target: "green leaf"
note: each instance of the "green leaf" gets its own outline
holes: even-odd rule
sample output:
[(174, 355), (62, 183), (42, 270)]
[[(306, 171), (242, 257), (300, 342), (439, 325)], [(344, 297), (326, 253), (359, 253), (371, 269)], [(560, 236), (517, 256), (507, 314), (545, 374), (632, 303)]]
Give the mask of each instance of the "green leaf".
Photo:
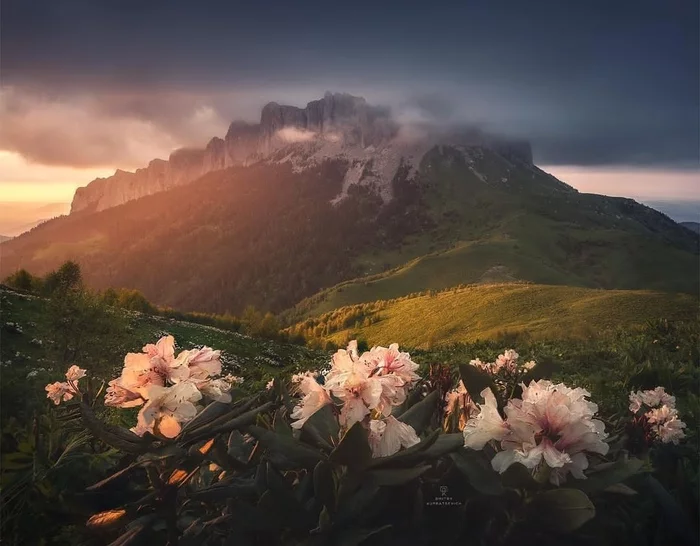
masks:
[(634, 458), (625, 459), (620, 459), (604, 469), (597, 472), (592, 472), (587, 474), (587, 480), (571, 480), (571, 486), (590, 494), (604, 490), (609, 487), (624, 481), (629, 478), (640, 473), (644, 465), (644, 461)]
[(431, 468), (431, 465), (422, 465), (417, 467), (405, 469), (374, 469), (367, 472), (366, 477), (373, 483), (379, 486), (393, 486), (402, 485), (411, 481), (417, 478)]
[(607, 487), (602, 491), (609, 493), (627, 495), (629, 496), (638, 495), (637, 491), (626, 485), (622, 483), (618, 483)]
[(433, 391), (420, 401), (414, 405), (400, 416), (396, 418), (404, 423), (409, 425), (413, 428), (419, 436), (427, 427), (430, 423), (436, 408), (439, 396), (438, 391)]
[(490, 375), (484, 371), (477, 368), (477, 367), (467, 363), (461, 363), (459, 366), (460, 375), (466, 389), (473, 400), (478, 403), (485, 402), (480, 392), (489, 387), (496, 396), (497, 391)]
[(464, 435), (461, 433), (453, 433), (451, 434), (440, 434), (435, 443), (422, 453), (423, 457), (430, 459), (436, 459), (461, 448), (464, 446)]
[(338, 442), (339, 432), (339, 427), (338, 420), (334, 413), (333, 405), (327, 404), (312, 414), (302, 427), (302, 437), (307, 436), (317, 444), (325, 449), (332, 450), (334, 445)]
[(669, 527), (673, 532), (675, 536), (689, 546), (698, 544), (698, 536), (697, 532), (679, 503), (663, 486), (657, 479), (650, 475), (647, 478), (647, 483), (650, 491), (654, 499)]
[(288, 422), (284, 418), (283, 412), (282, 408), (278, 408), (274, 415), (274, 430), (279, 433), (285, 435), (292, 436), (292, 430)]
[(516, 489), (535, 490), (540, 488), (541, 486), (534, 478), (530, 470), (521, 463), (512, 463), (501, 475), (501, 481), (502, 485), (508, 488)]
[(593, 504), (585, 493), (577, 489), (559, 488), (537, 494), (528, 504), (526, 510), (526, 517), (539, 526), (560, 533), (569, 533), (579, 528), (595, 516), (595, 508)]
[(323, 454), (291, 437), (279, 434), (253, 425), (248, 428), (251, 435), (257, 439), (261, 446), (285, 460), (291, 463), (296, 463), (306, 468), (311, 469), (320, 461), (324, 459)]
[(347, 431), (337, 446), (330, 455), (329, 460), (333, 463), (347, 466), (352, 469), (361, 469), (366, 467), (372, 459), (371, 449), (368, 442), (367, 432), (359, 421)]
[(321, 461), (315, 466), (313, 473), (313, 479), (315, 496), (321, 501), (331, 516), (335, 511), (335, 486), (331, 464), (325, 461)]
[(459, 471), (466, 476), (467, 480), (474, 489), (480, 493), (487, 495), (497, 496), (504, 493), (500, 475), (494, 471), (483, 453), (464, 448), (449, 454)]
[(212, 402), (183, 427), (180, 434), (183, 436), (194, 430), (209, 424), (218, 418), (232, 411), (232, 408), (230, 404), (218, 402)]

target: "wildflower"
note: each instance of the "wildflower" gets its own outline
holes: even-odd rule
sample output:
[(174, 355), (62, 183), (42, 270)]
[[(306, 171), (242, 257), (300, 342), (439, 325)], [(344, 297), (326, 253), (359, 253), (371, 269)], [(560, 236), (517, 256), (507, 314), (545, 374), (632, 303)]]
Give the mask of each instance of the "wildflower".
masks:
[(398, 452), (402, 447), (407, 448), (421, 442), (415, 431), (410, 425), (400, 422), (394, 416), (389, 416), (385, 420), (377, 419), (370, 420), (368, 438), (372, 451), (373, 457), (383, 457), (392, 455)]
[(495, 398), (489, 388), (481, 392), (486, 402), (481, 407), (481, 413), (475, 418), (470, 420), (464, 430), (465, 446), (480, 450), (490, 441), (500, 442), (501, 451), (492, 459), (492, 467), (501, 473), (514, 463), (518, 462), (533, 470), (543, 463), (553, 470), (549, 480), (558, 485), (570, 473), (580, 478), (584, 478), (583, 470), (588, 467), (587, 453), (607, 454), (609, 447), (604, 441), (607, 436), (602, 422), (593, 418), (598, 409), (597, 405), (587, 400), (590, 392), (579, 388), (573, 389), (544, 380), (530, 382), (529, 386), (523, 385), (522, 399), (511, 399), (504, 410), (507, 418), (503, 420), (497, 410)]
[(465, 446), (473, 449), (480, 450), (491, 440), (502, 440), (509, 432), (509, 428), (499, 414), (495, 397), (490, 388), (482, 390), (481, 395), (484, 399), (484, 405), (479, 404), (481, 412), (474, 418), (469, 420), (464, 428), (463, 433), (465, 440)]
[(137, 392), (132, 391), (124, 387), (120, 378), (109, 381), (105, 394), (104, 403), (107, 406), (125, 408), (136, 407), (142, 405), (145, 400), (142, 395)]
[(76, 365), (72, 365), (66, 373), (66, 377), (68, 381), (76, 382), (82, 378), (86, 376), (86, 370), (80, 368)]
[(361, 357), (372, 366), (377, 368), (377, 374), (381, 376), (391, 374), (403, 380), (404, 383), (412, 383), (420, 378), (416, 372), (419, 366), (410, 359), (409, 353), (399, 351), (399, 345), (395, 343), (386, 348), (379, 346), (373, 348)]
[(274, 379), (272, 379), (268, 381), (265, 388), (269, 391), (274, 387)]
[(646, 444), (651, 444), (656, 438), (663, 443), (669, 443), (678, 444), (681, 439), (686, 438), (683, 430), (687, 426), (679, 417), (678, 411), (675, 407), (676, 398), (666, 392), (663, 387), (659, 386), (652, 390), (631, 392), (629, 396), (630, 403), (629, 408), (634, 415), (640, 413), (643, 409), (647, 409), (646, 413), (636, 416), (632, 424), (633, 429), (637, 423), (644, 431)]
[(137, 426), (131, 430), (141, 436), (146, 432), (155, 433), (156, 429), (162, 435), (168, 438), (175, 438), (181, 430), (181, 424), (185, 423), (194, 418), (197, 412), (194, 402), (201, 400), (202, 394), (192, 382), (182, 382), (170, 387), (164, 387), (152, 384), (147, 391), (147, 401), (138, 414)]
[(63, 401), (67, 401), (71, 400), (76, 392), (73, 387), (66, 382), (55, 382), (46, 386), (45, 389), (47, 393), (47, 397), (53, 401), (55, 405), (59, 405)]
[(215, 401), (225, 403), (231, 402), (232, 398), (230, 392), (232, 385), (232, 383), (224, 378), (217, 379), (207, 379), (199, 381), (195, 380), (193, 382), (202, 394)]
[(292, 428), (301, 429), (305, 422), (318, 410), (331, 402), (330, 397), (325, 388), (317, 383), (313, 377), (307, 376), (302, 379), (299, 385), (299, 390), (305, 395), (300, 403), (294, 407), (290, 417), (297, 420), (291, 424)]
[(207, 346), (202, 348), (189, 351), (182, 351), (175, 360), (172, 367), (179, 371), (174, 374), (174, 382), (191, 377), (195, 379), (202, 380), (212, 376), (219, 375), (222, 369), (222, 364), (220, 359), (221, 351), (213, 350)]

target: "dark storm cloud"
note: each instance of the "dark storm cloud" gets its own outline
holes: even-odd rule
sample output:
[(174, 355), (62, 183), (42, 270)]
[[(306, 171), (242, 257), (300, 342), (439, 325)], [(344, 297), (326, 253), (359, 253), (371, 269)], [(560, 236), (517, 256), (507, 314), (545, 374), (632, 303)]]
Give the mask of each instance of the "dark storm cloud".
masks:
[[(39, 161), (97, 164), (140, 160), (142, 148), (131, 133), (137, 126), (164, 150), (173, 144), (199, 144), (222, 131), (232, 118), (255, 119), (263, 102), (274, 100), (302, 105), (330, 89), (363, 94), (370, 102), (389, 104), (401, 117), (446, 122), (466, 121), (531, 139), (539, 163), (591, 165), (698, 165), (700, 138), (698, 3), (694, 0), (588, 0), (584, 2), (503, 0), (460, 2), (368, 2), (360, 0), (339, 7), (325, 2), (264, 2), (144, 0), (101, 1), (93, 0), (3, 0), (0, 57), (3, 85), (15, 95), (12, 101), (4, 99), (3, 126), (9, 118), (14, 130), (1, 129), (0, 147), (16, 150)], [(21, 129), (21, 119), (32, 111), (52, 111), (56, 123)], [(68, 122), (80, 108), (89, 113), (81, 127)], [(61, 145), (58, 131), (64, 118), (72, 136)], [(18, 110), (16, 96), (23, 97), (23, 109)]]

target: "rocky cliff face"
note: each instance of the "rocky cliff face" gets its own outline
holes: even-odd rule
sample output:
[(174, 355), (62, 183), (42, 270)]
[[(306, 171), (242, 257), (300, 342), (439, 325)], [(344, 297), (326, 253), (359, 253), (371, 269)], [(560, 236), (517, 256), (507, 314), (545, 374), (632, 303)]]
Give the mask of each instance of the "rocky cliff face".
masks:
[(309, 103), (305, 108), (269, 103), (262, 109), (260, 123), (233, 122), (223, 139), (215, 137), (202, 149), (181, 149), (172, 153), (167, 161), (156, 159), (147, 166), (132, 173), (118, 170), (109, 178), (95, 180), (75, 192), (70, 213), (99, 211), (148, 195), (192, 182), (206, 173), (234, 166), (246, 166), (260, 161), (277, 162), (291, 162), (295, 171), (329, 158), (344, 158), (349, 163), (342, 197), (351, 184), (370, 184), (377, 187), (385, 200), (391, 199), (391, 182), (402, 162), (414, 170), (426, 152), (435, 145), (453, 143), (490, 146), (507, 159), (533, 163), (529, 143), (494, 138), (475, 134), (417, 132), (406, 131), (393, 121), (388, 110), (368, 105), (364, 98), (343, 94), (326, 93), (323, 98)]

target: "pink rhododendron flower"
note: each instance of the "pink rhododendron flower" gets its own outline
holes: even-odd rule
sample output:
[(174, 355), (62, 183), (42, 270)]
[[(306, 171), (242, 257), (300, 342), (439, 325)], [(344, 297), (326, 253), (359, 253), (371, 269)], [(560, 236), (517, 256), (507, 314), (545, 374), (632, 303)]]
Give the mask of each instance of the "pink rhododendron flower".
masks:
[(392, 455), (398, 452), (402, 447), (407, 448), (421, 442), (415, 431), (410, 425), (403, 423), (391, 415), (385, 419), (370, 419), (369, 426), (368, 440), (372, 451), (373, 457), (384, 457)]
[(182, 382), (170, 387), (164, 387), (156, 385), (152, 385), (148, 388), (146, 397), (148, 400), (139, 413), (137, 424), (132, 430), (135, 434), (142, 435), (146, 432), (155, 433), (156, 429), (162, 435), (168, 438), (174, 438), (180, 433), (181, 425), (195, 417), (197, 410), (194, 403), (201, 399), (202, 394), (193, 383)]
[(86, 370), (80, 368), (76, 365), (72, 365), (66, 373), (66, 377), (68, 381), (76, 382), (82, 378), (86, 376)]
[(609, 447), (604, 441), (607, 436), (602, 422), (593, 418), (597, 410), (597, 406), (585, 398), (591, 394), (582, 388), (571, 389), (562, 384), (553, 384), (549, 380), (531, 381), (529, 386), (523, 385), (522, 399), (511, 399), (504, 410), (507, 419), (502, 419), (497, 410), (495, 398), (488, 388), (481, 393), (486, 403), (481, 406), (481, 413), (475, 418), (470, 420), (464, 430), (465, 446), (480, 450), (490, 441), (500, 442), (501, 451), (492, 459), (492, 468), (502, 473), (512, 464), (518, 462), (533, 470), (543, 463), (557, 471), (550, 474), (550, 480), (556, 484), (561, 483), (569, 472), (580, 478), (584, 477), (583, 470), (589, 465), (585, 453), (607, 454)]
[(135, 407), (143, 404), (145, 400), (139, 393), (130, 390), (123, 387), (120, 378), (109, 381), (105, 394), (104, 403), (107, 406), (125, 408)]
[(313, 377), (306, 376), (302, 379), (299, 385), (299, 390), (304, 396), (298, 405), (294, 407), (290, 417), (297, 420), (291, 424), (292, 428), (301, 429), (306, 421), (318, 410), (331, 402), (330, 396), (324, 387), (317, 383)]
[[(409, 354), (400, 352), (397, 344), (392, 344), (389, 348), (377, 347), (360, 355), (356, 341), (351, 341), (345, 349), (340, 349), (332, 356), (330, 370), (324, 372), (324, 383), (320, 386), (315, 379), (317, 372), (309, 372), (293, 375), (292, 382), (299, 382), (299, 390), (305, 395), (300, 404), (296, 407), (291, 417), (305, 420), (321, 407), (331, 401), (331, 395), (341, 402), (339, 424), (346, 429), (358, 422), (365, 422), (371, 414), (389, 416), (393, 407), (405, 402), (407, 391), (419, 376), (415, 373), (418, 365), (411, 361)], [(293, 426), (300, 428), (304, 422), (296, 422)]]
[(68, 401), (72, 399), (76, 391), (66, 382), (56, 382), (45, 386), (45, 389), (47, 393), (47, 398), (52, 400), (55, 405), (59, 405), (63, 401)]
[(372, 348), (369, 352), (362, 355), (362, 359), (368, 362), (371, 367), (377, 368), (377, 375), (383, 375), (392, 374), (401, 379), (406, 383), (412, 383), (419, 379), (419, 375), (416, 372), (419, 366), (410, 359), (409, 353), (404, 352), (400, 352), (398, 344), (395, 343), (386, 348), (379, 346)]
[(232, 387), (232, 383), (220, 377), (219, 379), (191, 380), (192, 382), (202, 394), (214, 401), (225, 403), (231, 402), (232, 398), (230, 391)]
[(180, 371), (173, 374), (174, 382), (187, 379), (189, 377), (199, 380), (203, 380), (220, 374), (222, 370), (222, 364), (220, 358), (221, 352), (207, 347), (202, 347), (204, 348), (181, 352), (170, 367)]
[(501, 440), (506, 437), (510, 430), (500, 415), (498, 411), (496, 399), (490, 388), (486, 388), (480, 393), (484, 400), (484, 404), (479, 406), (481, 410), (479, 414), (474, 418), (468, 421), (463, 431), (465, 442), (465, 446), (473, 449), (480, 450), (491, 440)]
[(629, 408), (632, 413), (637, 414), (646, 408), (646, 412), (635, 418), (634, 423), (642, 423), (642, 427), (647, 431), (646, 442), (650, 444), (656, 439), (664, 443), (671, 443), (678, 444), (681, 439), (686, 438), (683, 430), (687, 426), (679, 417), (678, 411), (675, 407), (676, 398), (666, 392), (663, 387), (659, 386), (652, 390), (631, 392), (629, 396), (630, 403)]

